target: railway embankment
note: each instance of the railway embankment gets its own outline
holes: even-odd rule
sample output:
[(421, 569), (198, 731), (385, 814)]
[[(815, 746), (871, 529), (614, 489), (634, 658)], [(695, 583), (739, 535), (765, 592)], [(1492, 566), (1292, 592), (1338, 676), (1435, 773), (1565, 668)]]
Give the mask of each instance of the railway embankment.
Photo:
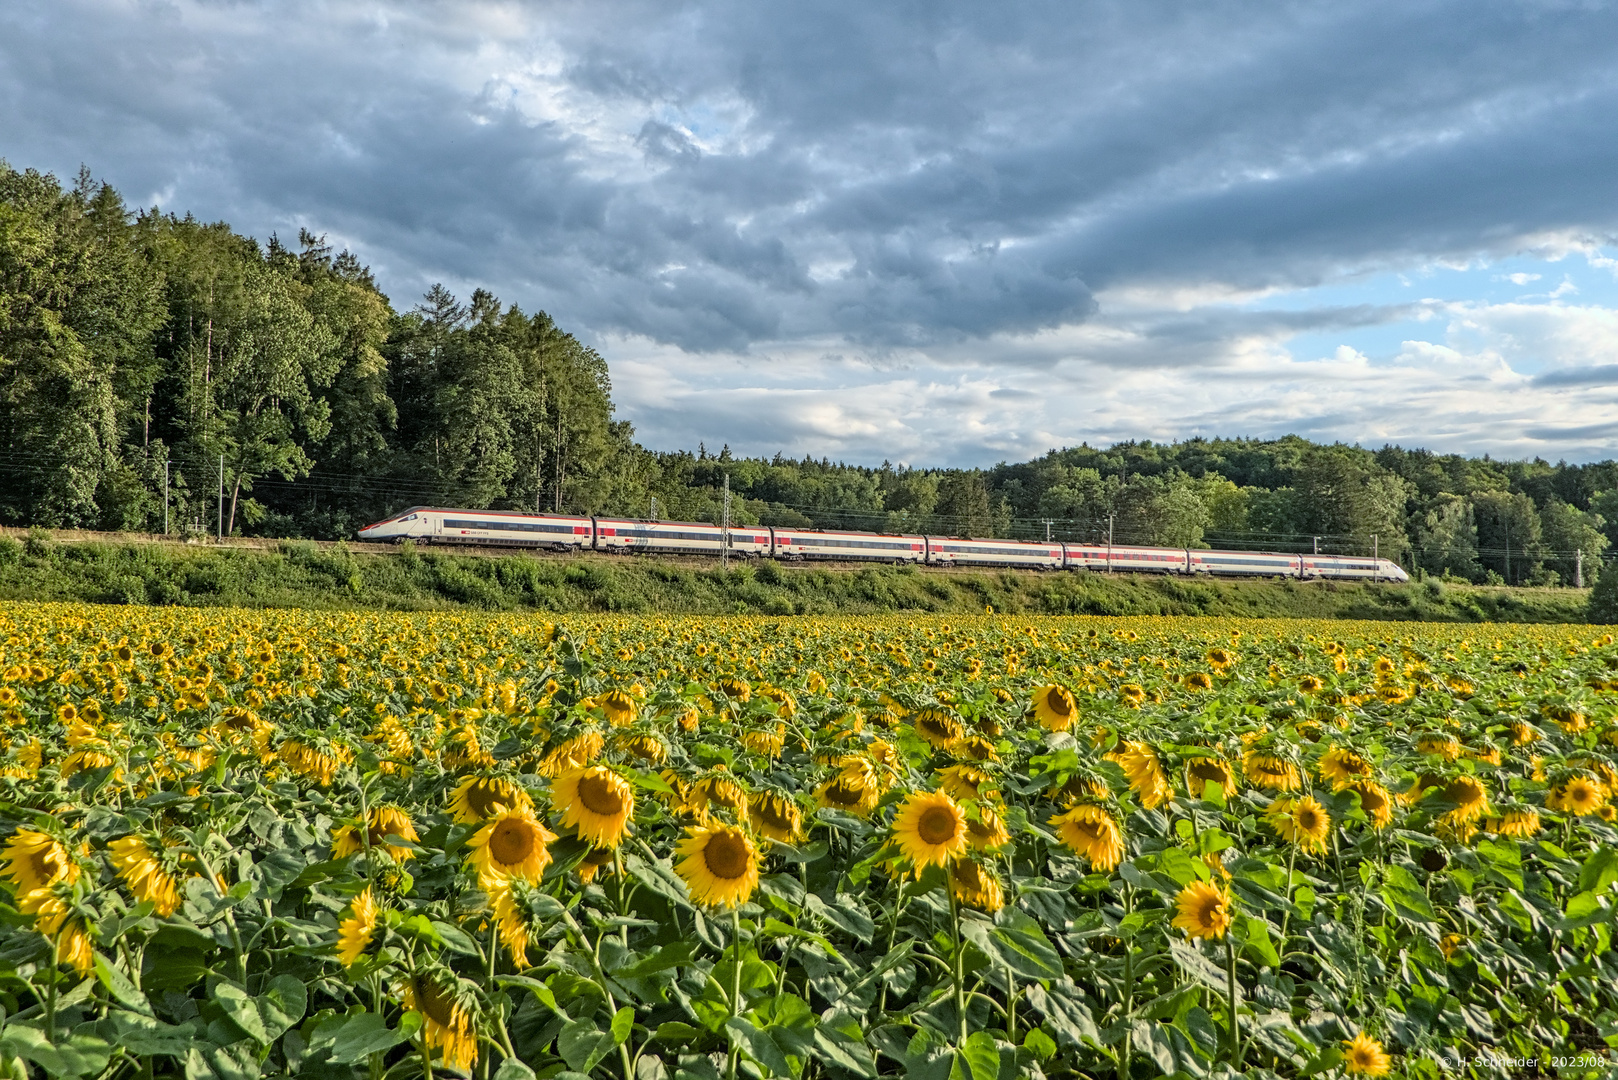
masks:
[(1471, 622), (1583, 622), (1588, 590), (1477, 587), (1432, 581), (1405, 585), (1257, 580), (1188, 579), (1170, 576), (1020, 571), (984, 571), (840, 564), (736, 563), (724, 570), (709, 560), (457, 549), (453, 551), (356, 543), (235, 539), (191, 543), (135, 534), (0, 530), (0, 600), (59, 600), (97, 603), (355, 609), (797, 615), (914, 612), (982, 614), (987, 607), (1006, 614), (1170, 615), (1380, 619)]

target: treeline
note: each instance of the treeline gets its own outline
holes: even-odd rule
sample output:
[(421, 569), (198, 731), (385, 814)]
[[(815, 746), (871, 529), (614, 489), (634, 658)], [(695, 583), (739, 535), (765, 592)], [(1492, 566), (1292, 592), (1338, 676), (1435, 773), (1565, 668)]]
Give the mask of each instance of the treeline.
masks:
[(480, 289), (463, 303), (440, 286), (399, 312), (355, 257), (304, 231), (295, 249), (234, 234), (228, 225), (128, 207), (115, 190), (82, 172), (74, 184), (0, 164), (0, 523), (85, 528), (338, 538), (412, 504), (620, 514), (718, 522), (728, 477), (733, 522), (1162, 545), (1382, 554), (1433, 575), (1521, 584), (1590, 583), (1618, 530), (1618, 463), (1504, 462), (1400, 449), (1316, 445), (1298, 437), (1083, 446), (985, 470), (929, 470), (696, 452), (649, 452), (614, 414), (606, 361), (539, 312), (530, 315)]

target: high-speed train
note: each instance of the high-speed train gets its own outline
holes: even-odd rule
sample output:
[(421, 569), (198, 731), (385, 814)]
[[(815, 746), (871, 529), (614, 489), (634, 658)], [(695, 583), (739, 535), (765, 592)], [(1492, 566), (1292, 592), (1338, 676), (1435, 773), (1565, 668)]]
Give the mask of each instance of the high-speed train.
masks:
[[(945, 566), (987, 566), (1142, 573), (1409, 581), (1406, 572), (1391, 560), (1356, 556), (1269, 553), (1074, 543), (948, 538), (924, 535), (892, 535), (768, 526), (736, 526), (729, 529), (728, 550), (735, 556), (793, 561), (867, 561)], [(625, 554), (673, 554), (718, 556), (727, 547), (724, 529), (704, 523), (635, 520), (623, 518), (448, 509), (417, 506), (359, 530), (358, 538), (367, 541), (523, 547), (562, 552), (580, 550)]]

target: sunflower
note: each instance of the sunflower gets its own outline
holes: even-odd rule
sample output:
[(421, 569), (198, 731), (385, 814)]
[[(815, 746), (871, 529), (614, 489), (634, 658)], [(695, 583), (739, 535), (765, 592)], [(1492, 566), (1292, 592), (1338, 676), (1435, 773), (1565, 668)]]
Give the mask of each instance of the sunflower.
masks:
[(1306, 675), (1299, 679), (1299, 688), (1302, 693), (1310, 695), (1316, 694), (1323, 688), (1324, 684), (1322, 680), (1318, 677), (1313, 675)]
[(1391, 1060), (1380, 1042), (1360, 1031), (1353, 1039), (1344, 1041), (1345, 1072), (1351, 1075), (1360, 1074), (1376, 1077), (1387, 1075), (1391, 1069)]
[(1531, 725), (1521, 720), (1511, 722), (1510, 728), (1512, 743), (1517, 746), (1524, 746), (1538, 740), (1541, 736), (1539, 731)]
[(601, 733), (592, 729), (568, 739), (551, 749), (541, 761), (536, 770), (542, 776), (554, 778), (569, 770), (582, 767), (591, 763), (599, 756), (604, 746), (604, 739)]
[(1057, 829), (1064, 843), (1089, 861), (1094, 869), (1109, 872), (1117, 868), (1124, 855), (1123, 833), (1115, 817), (1100, 806), (1093, 804), (1081, 804), (1066, 812), (1051, 818), (1047, 824)]
[(1605, 787), (1600, 781), (1590, 777), (1575, 776), (1552, 789), (1546, 803), (1549, 808), (1583, 816), (1597, 813), (1605, 803), (1608, 795)]
[(576, 868), (582, 882), (586, 884), (593, 882), (595, 878), (602, 870), (614, 867), (616, 854), (612, 849), (593, 849), (587, 852)]
[(1429, 733), (1418, 738), (1416, 745), (1417, 752), (1424, 755), (1439, 757), (1446, 761), (1455, 761), (1461, 754), (1461, 743), (1451, 735)]
[(1197, 880), (1192, 882), (1180, 891), (1176, 898), (1178, 913), (1172, 921), (1174, 925), (1182, 929), (1192, 938), (1223, 938), (1233, 923), (1232, 900), (1230, 892), (1209, 882)]
[(61, 881), (24, 893), (18, 899), (18, 910), (35, 917), (35, 928), (52, 942), (55, 963), (69, 963), (80, 976), (90, 973), (94, 969), (95, 955), (90, 929), (84, 917), (73, 911), (71, 886)]
[(711, 907), (734, 907), (746, 901), (758, 887), (759, 879), (758, 853), (752, 840), (743, 830), (722, 824), (687, 829), (687, 836), (675, 846), (676, 871), (685, 882), (696, 903)]
[(462, 782), (452, 793), (448, 809), (457, 824), (473, 824), (481, 822), (505, 810), (531, 808), (532, 800), (525, 790), (509, 779), (502, 777), (472, 777)]
[(1450, 959), (1465, 946), (1465, 938), (1459, 934), (1451, 933), (1443, 936), (1440, 941), (1439, 946), (1446, 960)]
[(498, 813), (468, 841), (473, 852), (466, 861), (476, 869), (481, 887), (487, 892), (496, 887), (503, 878), (518, 877), (530, 882), (536, 882), (552, 859), (547, 844), (557, 839), (536, 817), (531, 806)]
[(621, 841), (633, 816), (635, 799), (632, 787), (615, 772), (601, 765), (566, 772), (554, 781), (550, 797), (553, 808), (562, 813), (561, 824), (574, 829), (579, 838), (601, 848), (615, 848)]
[(1170, 799), (1173, 794), (1173, 788), (1154, 751), (1142, 741), (1126, 741), (1120, 748), (1105, 755), (1106, 759), (1115, 762), (1122, 768), (1129, 780), (1131, 788), (1139, 796), (1142, 806), (1148, 809), (1154, 809)]
[(1470, 822), (1486, 813), (1488, 809), (1486, 789), (1482, 783), (1470, 776), (1459, 776), (1445, 785), (1441, 792), (1442, 799), (1456, 804), (1456, 808), (1444, 816), (1452, 825)]
[(773, 758), (779, 757), (784, 747), (786, 729), (784, 724), (777, 724), (774, 731), (760, 730), (749, 731), (741, 735), (739, 740), (746, 749), (758, 755)]
[(370, 886), (352, 899), (350, 914), (338, 924), (337, 957), (345, 967), (351, 967), (370, 945), (376, 931), (378, 910)]
[(939, 769), (939, 789), (960, 801), (973, 800), (979, 798), (983, 787), (992, 782), (990, 775), (980, 767), (970, 764), (959, 764)]
[(1110, 789), (1106, 782), (1098, 777), (1075, 772), (1063, 782), (1052, 789), (1050, 795), (1052, 800), (1066, 806), (1084, 802), (1099, 802), (1110, 798)]
[(1262, 788), (1284, 792), (1296, 790), (1302, 786), (1302, 778), (1296, 766), (1279, 757), (1256, 750), (1248, 750), (1243, 757), (1243, 770), (1248, 780)]
[(477, 1059), (477, 1040), (470, 1013), (456, 992), (452, 975), (446, 972), (441, 975), (434, 973), (417, 973), (407, 980), (400, 991), (406, 1009), (420, 1013), (424, 1019), (423, 1036), (428, 1048), (439, 1050), (447, 1067), (469, 1073)]
[(352, 753), (343, 747), (334, 747), (328, 750), (310, 746), (297, 740), (288, 740), (283, 743), (279, 752), (280, 759), (296, 773), (317, 782), (320, 786), (329, 787), (334, 780), (337, 769), (352, 760)]
[(1010, 842), (1011, 836), (1002, 818), (993, 806), (986, 803), (975, 803), (967, 819), (968, 841), (973, 848), (980, 850), (990, 850), (1002, 847)]
[(1373, 828), (1382, 829), (1391, 823), (1393, 811), (1393, 798), (1390, 792), (1381, 785), (1370, 781), (1358, 781), (1346, 785), (1342, 790), (1355, 792), (1359, 797), (1361, 809), (1368, 817)]
[(912, 718), (916, 734), (934, 748), (943, 748), (954, 742), (962, 736), (964, 729), (959, 719), (944, 709), (933, 707), (919, 709)]
[(509, 879), (496, 888), (492, 895), (491, 910), (500, 941), (506, 947), (516, 969), (521, 972), (530, 966), (526, 951), (531, 939), (530, 927), (525, 914), (529, 885), (520, 879)]
[(138, 902), (152, 901), (155, 913), (164, 918), (171, 916), (180, 906), (178, 883), (141, 836), (131, 835), (112, 841), (109, 845), (111, 852), (110, 861), (120, 877), (134, 894)]
[(1227, 794), (1234, 792), (1234, 777), (1230, 765), (1222, 759), (1213, 757), (1199, 757), (1190, 759), (1185, 766), (1187, 788), (1193, 796), (1202, 796), (1208, 783), (1219, 784)]
[(968, 843), (967, 819), (963, 810), (949, 795), (939, 792), (917, 792), (908, 796), (893, 821), (892, 832), (893, 839), (904, 856), (912, 862), (918, 877), (923, 869), (931, 865), (943, 866), (966, 850)]
[(688, 792), (685, 809), (702, 820), (706, 820), (712, 808), (730, 812), (740, 822), (746, 822), (750, 810), (747, 789), (720, 764), (710, 774), (693, 783)]
[(1207, 691), (1213, 688), (1213, 682), (1211, 676), (1204, 672), (1194, 672), (1184, 676), (1183, 683), (1186, 689), (1195, 692)]
[(1372, 775), (1372, 766), (1368, 760), (1356, 752), (1338, 747), (1332, 747), (1321, 757), (1316, 767), (1321, 778), (1334, 785), (1334, 790), (1339, 790), (1344, 786), (1355, 781), (1367, 779)]
[(969, 733), (949, 745), (948, 750), (957, 760), (978, 762), (998, 760), (999, 756), (994, 743), (983, 735), (975, 733)]
[(948, 867), (948, 881), (952, 894), (961, 904), (991, 913), (997, 912), (1004, 907), (1003, 889), (997, 874), (970, 858), (961, 858), (951, 862)]
[(1044, 728), (1053, 732), (1067, 731), (1076, 717), (1076, 704), (1073, 694), (1066, 688), (1059, 685), (1049, 685), (1038, 688), (1034, 693), (1032, 707), (1035, 717)]
[(885, 789), (872, 762), (863, 758), (854, 758), (846, 761), (838, 775), (816, 788), (815, 799), (822, 807), (844, 811), (862, 817), (874, 810)]
[(357, 825), (347, 825), (340, 828), (333, 834), (333, 857), (344, 858), (361, 852), (368, 846), (373, 850), (383, 850), (396, 861), (414, 858), (414, 851), (407, 846), (386, 844), (387, 837), (394, 836), (412, 842), (420, 839), (406, 810), (396, 805), (389, 804), (376, 807), (370, 811), (367, 834), (363, 838)]
[(1497, 818), (1488, 819), (1487, 826), (1489, 830), (1500, 835), (1522, 838), (1530, 837), (1541, 830), (1541, 820), (1539, 814), (1531, 810), (1508, 810)]
[(81, 870), (66, 845), (48, 834), (34, 830), (22, 829), (13, 835), (4, 852), (6, 867), (2, 874), (13, 882), (19, 895), (44, 888), (60, 880), (71, 884), (77, 881)]
[(750, 818), (757, 831), (766, 838), (785, 844), (798, 844), (804, 839), (802, 811), (797, 802), (789, 796), (773, 791), (761, 791), (752, 795), (749, 800)]
[(1272, 823), (1284, 840), (1297, 844), (1306, 851), (1323, 852), (1331, 832), (1332, 822), (1327, 809), (1310, 795), (1300, 799), (1278, 799), (1272, 804), (1270, 812)]
[(615, 727), (624, 727), (633, 723), (638, 713), (638, 706), (632, 697), (622, 689), (612, 689), (594, 698), (596, 706), (602, 710), (610, 724)]

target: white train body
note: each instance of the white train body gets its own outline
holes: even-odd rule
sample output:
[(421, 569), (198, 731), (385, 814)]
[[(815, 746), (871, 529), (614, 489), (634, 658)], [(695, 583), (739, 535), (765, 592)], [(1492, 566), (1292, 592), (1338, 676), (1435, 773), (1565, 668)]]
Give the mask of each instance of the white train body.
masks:
[[(1051, 542), (951, 538), (755, 526), (729, 529), (729, 551), (736, 556), (794, 561), (870, 561), (950, 566), (993, 566), (1059, 570), (1407, 582), (1408, 574), (1392, 560), (1355, 556), (1293, 554)], [(620, 518), (414, 507), (358, 531), (360, 540), (533, 548), (557, 551), (588, 550), (624, 554), (675, 554), (717, 556), (724, 550), (724, 530), (706, 523), (648, 521)]]

